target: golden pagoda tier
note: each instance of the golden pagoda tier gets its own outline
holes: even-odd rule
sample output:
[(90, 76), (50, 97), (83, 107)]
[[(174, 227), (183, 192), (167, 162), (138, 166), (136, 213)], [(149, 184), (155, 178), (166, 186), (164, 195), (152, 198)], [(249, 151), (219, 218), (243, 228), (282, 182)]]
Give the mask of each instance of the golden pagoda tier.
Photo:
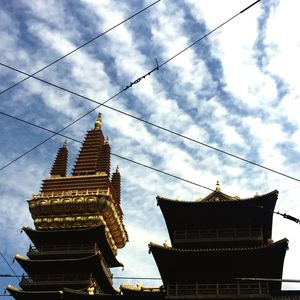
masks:
[(96, 122), (94, 129), (88, 131), (80, 151), (71, 176), (66, 176), (67, 156), (67, 147), (66, 143), (58, 152), (49, 177), (43, 180), (40, 194), (33, 194), (28, 201), (29, 207), (36, 229), (42, 230), (55, 229), (70, 229), (94, 227), (94, 226), (105, 225), (106, 236), (113, 251), (116, 255), (118, 248), (123, 248), (128, 240), (127, 233), (123, 224), (123, 214), (120, 205), (120, 175), (118, 167), (112, 176), (112, 180), (110, 180), (110, 147), (108, 141), (104, 139), (101, 129), (101, 115), (99, 115)]
[(20, 290), (8, 285), (7, 289), (15, 299), (61, 299), (65, 288), (75, 291), (82, 291), (88, 295), (97, 294), (117, 295), (121, 292), (113, 287), (113, 276), (109, 268), (124, 267), (116, 258), (118, 248), (123, 248), (129, 239), (123, 223), (123, 215), (120, 204), (121, 190), (121, 177), (118, 166), (114, 173), (110, 175), (110, 147), (108, 140), (104, 138), (101, 128), (101, 115), (99, 114), (93, 129), (88, 131), (79, 153), (73, 169), (72, 175), (68, 175), (67, 169), (68, 157), (68, 151), (66, 143), (59, 149), (51, 169), (49, 177), (43, 180), (40, 193), (32, 195), (28, 202), (30, 212), (34, 221), (35, 229), (24, 227), (23, 229), (32, 242), (27, 253), (28, 258), (16, 254), (15, 259), (27, 274), (22, 276), (20, 283)]

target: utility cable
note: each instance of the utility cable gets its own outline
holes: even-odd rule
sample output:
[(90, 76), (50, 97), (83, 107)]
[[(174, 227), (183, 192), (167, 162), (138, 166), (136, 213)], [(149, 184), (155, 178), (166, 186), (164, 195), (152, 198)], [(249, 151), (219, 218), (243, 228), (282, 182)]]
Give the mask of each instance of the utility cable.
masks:
[[(32, 76), (32, 77), (38, 80), (51, 86), (64, 91), (88, 101), (95, 103), (99, 105), (96, 109), (101, 106), (139, 121), (156, 128), (167, 132), (182, 138), (213, 150), (226, 155), (230, 156), (234, 158), (261, 168), (274, 173), (296, 181), (300, 183), (300, 179), (297, 178), (263, 165), (229, 152), (221, 149), (187, 136), (174, 131), (165, 127), (158, 125), (154, 123), (120, 110), (105, 104), (112, 99), (123, 92), (129, 88), (127, 86), (117, 94), (113, 96), (105, 102), (101, 103), (93, 99), (83, 95), (50, 82), (43, 79)], [(27, 73), (22, 71), (8, 65), (0, 63), (0, 65), (4, 66), (10, 69), (23, 74), (30, 75)], [(1, 168), (0, 167), (0, 171), (8, 166), (15, 161), (15, 160)], [(23, 153), (25, 154), (18, 158), (16, 160), (24, 156), (29, 153)], [(77, 122), (76, 119), (70, 126)], [(90, 113), (95, 110), (93, 110), (88, 113), (85, 116)], [(36, 148), (40, 146), (40, 144), (36, 146)]]
[[(300, 179), (294, 177), (265, 166), (255, 162), (249, 160), (242, 157), (212, 146), (179, 133), (148, 121), (106, 105), (104, 105), (107, 101), (101, 103), (88, 97), (82, 95), (65, 88), (58, 85), (37, 77), (29, 74), (25, 72), (3, 63), (0, 63), (0, 65), (33, 78), (54, 87), (84, 99), (98, 104), (115, 111), (123, 114), (134, 119), (145, 123), (159, 129), (196, 143), (209, 148), (213, 150), (232, 157), (261, 168), (296, 181), (300, 182)], [(236, 14), (232, 17), (193, 43), (170, 58), (161, 64), (147, 73), (128, 85), (122, 90), (118, 94), (122, 93), (133, 85), (138, 83), (144, 78), (148, 75), (157, 70), (164, 65), (206, 37), (215, 31), (219, 28), (227, 23), (260, 1), (258, 0), (247, 7), (240, 12)], [(33, 149), (28, 151), (10, 163), (2, 167), (0, 171), (22, 157), (26, 155), (44, 143), (43, 141)], [(77, 122), (79, 120), (75, 120), (70, 126)], [(91, 111), (84, 116), (92, 112)], [(51, 139), (52, 137), (48, 138)]]
[[(161, 170), (147, 165), (130, 159), (123, 156), (113, 153), (111, 153), (111, 155), (143, 167), (150, 169), (154, 171), (185, 182), (191, 184), (195, 185), (204, 189), (206, 189), (210, 191), (216, 191), (213, 189), (205, 186), (188, 180), (183, 178)], [(37, 125), (33, 123), (11, 115), (0, 111), (0, 115), (1, 114), (27, 124), (38, 128), (52, 133), (81, 144), (83, 144), (83, 142), (74, 138), (68, 136), (54, 131), (39, 125)], [(278, 211), (276, 211), (252, 204), (248, 202), (242, 202), (251, 206), (262, 209), (269, 212), (273, 214), (277, 214), (287, 219), (296, 223), (300, 223), (300, 219), (294, 217), (285, 213), (282, 213)], [(243, 200), (239, 200), (237, 201), (241, 201)]]
[[(211, 31), (209, 32), (189, 46), (179, 52), (161, 64), (159, 66), (156, 60), (157, 66), (153, 69), (151, 71), (140, 77), (128, 86), (128, 85), (119, 92), (105, 101), (106, 102), (101, 103), (85, 96), (79, 94), (42, 79), (22, 71), (18, 70), (15, 68), (1, 62), (0, 65), (15, 71), (36, 79), (50, 85), (59, 89), (65, 91), (82, 98), (93, 102), (99, 104), (97, 107), (83, 115), (83, 116), (75, 120), (71, 123), (58, 132), (59, 133), (71, 126), (89, 114), (102, 105), (106, 103), (120, 94), (125, 91), (133, 85), (138, 83), (144, 78), (149, 75), (153, 72), (157, 70), (162, 66), (166, 64), (176, 57), (181, 54), (188, 49), (224, 25), (260, 1), (258, 0), (241, 11)], [(48, 138), (32, 148), (27, 151), (12, 161), (1, 168), (0, 171), (7, 167), (19, 159), (23, 157), (49, 140), (57, 134), (54, 134)]]
[[(17, 120), (36, 127), (47, 131), (53, 133), (53, 135), (52, 135), (37, 145), (27, 151), (7, 164), (0, 168), (0, 171), (7, 167), (22, 157), (31, 152), (41, 145), (49, 140), (54, 136), (58, 135), (76, 142), (83, 144), (83, 142), (76, 139), (60, 133), (62, 132), (62, 131), (72, 125), (72, 123), (65, 127), (61, 130), (57, 132), (51, 130), (41, 126), (28, 121), (25, 121), (19, 118), (11, 116), (10, 115), (6, 113), (0, 112), (2, 114), (6, 116), (11, 117)], [(209, 188), (197, 183), (178, 176), (172, 174), (156, 168), (145, 164), (117, 154), (111, 152), (111, 155), (135, 164), (149, 169), (168, 176), (185, 182), (208, 190), (213, 191), (213, 189)], [(99, 107), (97, 107), (92, 110), (87, 113), (87, 114), (93, 111)]]
[[(138, 277), (122, 276), (114, 276), (111, 278), (116, 279), (133, 279), (140, 280), (138, 279), (149, 280), (161, 280), (161, 278), (159, 277)], [(19, 277), (23, 277), (20, 275), (2, 274), (0, 274), (0, 277), (13, 277), (11, 278)]]
[[(64, 127), (60, 130), (54, 133), (50, 136), (22, 154), (11, 161), (5, 165), (0, 168), (0, 172), (1, 171), (17, 161), (18, 160), (30, 153), (57, 135), (74, 124), (99, 108), (102, 104), (101, 102), (100, 104), (87, 112), (83, 115), (73, 121)], [(108, 99), (104, 102), (102, 103), (106, 103), (116, 97), (124, 91), (124, 89), (122, 90)]]
[[(17, 275), (9, 263), (5, 257), (0, 250), (0, 254), (8, 266), (9, 268), (13, 273), (17, 278), (18, 276)], [(20, 281), (19, 278), (18, 280)]]
[(79, 46), (61, 57), (53, 61), (47, 65), (35, 72), (31, 74), (25, 75), (28, 76), (19, 81), (0, 92), (0, 95), (4, 94), (4, 93), (22, 83), (28, 79), (48, 68), (53, 65), (70, 55), (96, 40), (114, 29), (128, 21), (141, 13), (145, 11), (156, 4), (162, 0), (157, 0), (134, 14), (130, 16), (124, 20), (105, 31), (91, 39), (84, 43)]
[[(89, 101), (99, 104), (99, 106), (90, 111), (80, 118), (79, 118), (58, 132), (59, 133), (72, 125), (102, 105), (107, 108), (113, 109), (114, 111), (121, 112), (121, 111), (108, 106), (104, 104), (126, 90), (134, 84), (138, 83), (142, 79), (146, 76), (150, 74), (176, 57), (218, 29), (260, 1), (258, 0), (247, 7), (208, 33), (164, 62), (149, 72), (139, 78), (126, 87), (118, 93), (107, 100), (105, 102), (101, 103), (92, 99), (74, 92), (65, 88), (59, 86), (37, 77), (7, 65), (7, 64), (0, 63), (3, 66), (28, 76), (36, 79), (52, 86), (82, 98)], [(300, 182), (300, 180), (296, 178), (275, 170), (264, 166), (236, 155), (228, 152), (209, 145), (183, 135), (171, 130), (155, 124), (144, 120), (126, 113), (122, 112), (122, 113), (135, 119), (143, 122), (153, 126), (160, 129), (197, 143), (219, 152), (230, 156), (243, 161), (254, 165), (264, 169), (286, 177)], [(16, 161), (17, 160), (26, 155), (46, 142), (54, 136), (58, 134), (57, 133), (37, 145), (9, 163), (1, 168), (0, 171)]]

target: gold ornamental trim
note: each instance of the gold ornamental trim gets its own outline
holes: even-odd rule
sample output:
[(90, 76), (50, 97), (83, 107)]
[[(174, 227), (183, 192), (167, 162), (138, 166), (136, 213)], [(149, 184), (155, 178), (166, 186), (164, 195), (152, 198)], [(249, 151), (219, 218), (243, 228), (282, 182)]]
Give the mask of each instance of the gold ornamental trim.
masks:
[(28, 201), (30, 211), (36, 225), (42, 229), (77, 228), (94, 226), (104, 223), (98, 223), (105, 221), (105, 225), (107, 226), (117, 248), (123, 248), (128, 240), (128, 236), (124, 226), (120, 215), (113, 202), (112, 195), (107, 193), (110, 191), (107, 189), (106, 194), (102, 193), (69, 194), (65, 193), (57, 194), (53, 194), (53, 196), (35, 195)]
[(105, 235), (110, 247), (115, 255), (117, 255), (117, 247), (115, 243), (114, 239), (110, 232), (106, 222), (102, 216), (98, 215), (89, 215), (87, 216), (83, 216), (61, 217), (49, 217), (35, 218), (34, 221), (35, 227), (40, 230), (47, 229), (59, 229), (82, 228), (87, 228), (101, 225), (105, 225)]

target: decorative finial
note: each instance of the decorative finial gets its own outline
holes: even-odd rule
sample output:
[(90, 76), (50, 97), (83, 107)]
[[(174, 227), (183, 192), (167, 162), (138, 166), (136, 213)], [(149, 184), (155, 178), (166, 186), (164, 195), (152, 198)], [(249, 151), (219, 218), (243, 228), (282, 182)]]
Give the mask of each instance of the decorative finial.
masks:
[(94, 284), (91, 284), (87, 289), (88, 295), (94, 295), (95, 293), (95, 288)]
[(221, 190), (219, 181), (216, 182), (216, 187), (215, 191), (220, 192)]
[(101, 128), (102, 124), (102, 120), (101, 113), (98, 113), (98, 116), (96, 120), (94, 129), (97, 130), (99, 130)]
[(109, 144), (109, 137), (107, 137), (104, 142), (104, 144)]
[(66, 139), (63, 145), (63, 148), (67, 148), (67, 139)]
[(165, 248), (169, 248), (169, 246), (168, 241), (165, 240), (163, 244), (164, 249)]

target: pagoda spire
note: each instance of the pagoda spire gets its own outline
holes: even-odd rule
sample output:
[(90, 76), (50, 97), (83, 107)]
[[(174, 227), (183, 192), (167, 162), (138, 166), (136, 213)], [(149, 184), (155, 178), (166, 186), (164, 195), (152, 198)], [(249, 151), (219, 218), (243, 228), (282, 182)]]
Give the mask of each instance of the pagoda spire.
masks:
[(55, 176), (65, 177), (67, 173), (68, 152), (67, 145), (66, 141), (65, 141), (63, 146), (59, 149), (51, 169), (50, 174), (52, 176), (50, 177)]
[(110, 153), (111, 151), (108, 137), (107, 137), (101, 149), (100, 155), (98, 163), (99, 165), (100, 171), (105, 172), (106, 172), (107, 175), (110, 176)]
[(220, 184), (218, 180), (216, 183), (216, 187), (215, 190), (216, 192), (220, 192), (221, 190)]
[(91, 175), (101, 171), (101, 158), (100, 160), (101, 155), (101, 151), (103, 147), (104, 143), (104, 137), (101, 128), (102, 125), (101, 114), (99, 113), (95, 123), (94, 129), (87, 132), (85, 139), (81, 148), (75, 164), (73, 169), (72, 176), (85, 175)]
[(96, 130), (100, 130), (102, 126), (102, 117), (101, 113), (98, 113), (98, 116), (96, 120), (94, 129)]
[(118, 203), (119, 204), (120, 204), (121, 194), (121, 176), (119, 170), (119, 166), (117, 166), (116, 171), (113, 173), (111, 182), (115, 192)]

